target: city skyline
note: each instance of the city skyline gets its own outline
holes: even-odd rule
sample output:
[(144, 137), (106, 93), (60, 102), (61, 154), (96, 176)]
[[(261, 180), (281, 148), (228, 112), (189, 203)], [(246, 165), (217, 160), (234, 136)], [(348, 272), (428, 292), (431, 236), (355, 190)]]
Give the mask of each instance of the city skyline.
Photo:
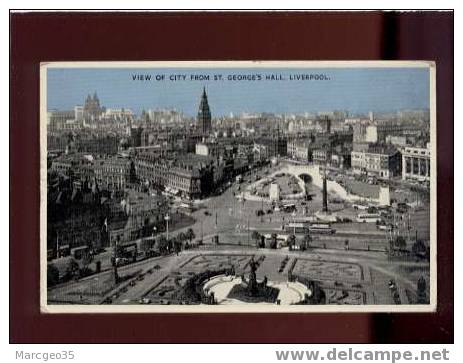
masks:
[[(196, 116), (203, 87), (207, 90), (212, 116), (217, 117), (246, 112), (266, 112), (280, 114), (292, 113), (297, 114), (338, 110), (344, 110), (352, 114), (375, 112), (394, 112), (407, 109), (429, 109), (429, 72), (427, 68), (277, 68), (270, 69), (254, 68), (218, 68), (212, 69), (188, 68), (150, 69), (86, 68), (53, 68), (48, 70), (47, 99), (47, 107), (48, 111), (72, 109), (75, 105), (82, 105), (87, 94), (97, 92), (102, 105), (108, 108), (130, 108), (137, 114), (149, 109), (174, 109), (188, 116)], [(289, 80), (292, 76), (305, 74), (323, 74), (329, 80)], [(229, 80), (227, 76), (246, 76), (261, 75), (261, 80)], [(196, 76), (201, 74), (210, 75), (210, 80), (191, 80), (190, 75)], [(151, 75), (152, 81), (133, 80), (133, 76)], [(187, 75), (186, 80), (169, 80), (169, 76), (176, 76), (181, 74)], [(264, 80), (267, 75), (281, 76), (285, 80)], [(213, 75), (222, 74), (222, 81), (213, 81)], [(156, 81), (155, 77), (162, 74), (166, 77), (162, 81)]]

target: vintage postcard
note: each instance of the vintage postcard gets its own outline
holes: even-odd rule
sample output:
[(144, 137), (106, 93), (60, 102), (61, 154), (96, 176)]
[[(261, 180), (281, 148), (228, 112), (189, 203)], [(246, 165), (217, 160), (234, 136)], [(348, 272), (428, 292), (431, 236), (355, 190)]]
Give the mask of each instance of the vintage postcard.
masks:
[(41, 309), (46, 313), (129, 312), (393, 312), (424, 312), (436, 309), (436, 148), (435, 64), (423, 61), (339, 62), (280, 62), (230, 61), (226, 62), (77, 62), (42, 63), (41, 75)]

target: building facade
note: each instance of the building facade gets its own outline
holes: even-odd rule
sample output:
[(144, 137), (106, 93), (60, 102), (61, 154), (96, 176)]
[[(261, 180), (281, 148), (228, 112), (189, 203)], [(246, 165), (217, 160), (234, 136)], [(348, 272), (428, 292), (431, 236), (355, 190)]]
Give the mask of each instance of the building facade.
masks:
[(401, 170), (401, 154), (397, 149), (389, 145), (385, 146), (384, 145), (372, 145), (368, 145), (366, 149), (354, 149), (351, 153), (351, 165), (354, 172), (377, 176), (379, 178), (388, 179), (399, 175)]
[(133, 163), (130, 159), (126, 158), (110, 157), (109, 158), (95, 159), (93, 167), (96, 179), (99, 185), (108, 190), (122, 190), (128, 187), (129, 184), (133, 181), (135, 174)]
[(431, 152), (428, 143), (428, 147), (424, 148), (418, 147), (404, 147), (402, 155), (402, 179), (407, 180), (430, 181), (431, 171)]

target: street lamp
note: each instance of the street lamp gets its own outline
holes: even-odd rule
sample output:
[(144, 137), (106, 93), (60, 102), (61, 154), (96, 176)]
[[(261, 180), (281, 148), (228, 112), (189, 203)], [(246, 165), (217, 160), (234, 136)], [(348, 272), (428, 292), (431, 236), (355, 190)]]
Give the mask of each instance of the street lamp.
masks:
[(164, 218), (164, 219), (166, 222), (166, 239), (169, 240), (169, 222), (170, 218), (169, 214), (166, 214)]
[(295, 223), (296, 211), (293, 211), (292, 215), (293, 219), (293, 233), (295, 237), (296, 231), (296, 227)]

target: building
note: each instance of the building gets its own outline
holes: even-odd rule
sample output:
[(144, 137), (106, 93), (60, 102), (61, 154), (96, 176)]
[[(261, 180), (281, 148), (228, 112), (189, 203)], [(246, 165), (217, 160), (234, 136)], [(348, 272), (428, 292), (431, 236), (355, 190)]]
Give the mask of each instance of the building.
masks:
[(407, 146), (408, 141), (406, 136), (396, 136), (390, 135), (392, 136), (386, 136), (386, 143), (394, 145), (399, 147), (403, 147)]
[(139, 127), (130, 127), (129, 134), (129, 145), (132, 147), (141, 147), (142, 145), (142, 138), (143, 128)]
[(329, 149), (325, 148), (321, 148), (313, 150), (312, 155), (312, 161), (317, 164), (323, 165), (327, 165), (331, 158), (331, 153)]
[(48, 185), (47, 200), (47, 249), (62, 254), (74, 248), (84, 246), (97, 250), (109, 246), (109, 242), (102, 233), (105, 227), (121, 223), (125, 224), (127, 218), (117, 198), (109, 198), (103, 196), (96, 183), (91, 186), (87, 183), (81, 188), (77, 188), (75, 184), (70, 184), (54, 177), (47, 180)]
[(47, 132), (47, 151), (50, 152), (62, 152), (66, 151), (66, 149), (68, 145), (68, 140), (69, 136), (63, 133), (59, 133)]
[(128, 218), (125, 223), (113, 224), (109, 224), (109, 244), (113, 246), (115, 242), (122, 243), (133, 241), (143, 237), (151, 236), (155, 232), (163, 229), (165, 222), (164, 218), (169, 210), (169, 205), (167, 199), (161, 196), (154, 196), (144, 193), (140, 193), (133, 190), (127, 190), (120, 204)]
[(330, 117), (334, 117), (330, 115), (318, 115), (316, 121), (322, 133), (330, 134), (331, 132), (331, 122), (332, 122)]
[(197, 119), (197, 127), (198, 131), (204, 134), (208, 134), (210, 133), (212, 129), (211, 120), (211, 115), (206, 92), (204, 87), (203, 89), (203, 93), (202, 94), (198, 112)]
[(51, 162), (50, 171), (63, 175), (73, 176), (74, 179), (79, 180), (84, 180), (87, 178), (93, 178), (92, 165), (92, 157), (88, 155), (82, 154), (73, 154), (69, 155), (65, 154), (56, 158)]
[(198, 155), (209, 156), (218, 157), (219, 155), (219, 144), (217, 143), (203, 142), (205, 143), (197, 143), (195, 146), (195, 153)]
[(421, 130), (418, 129), (416, 125), (409, 123), (401, 122), (394, 120), (387, 120), (385, 121), (378, 121), (373, 124), (366, 127), (366, 132), (364, 141), (372, 143), (382, 143), (386, 142), (386, 138), (392, 136), (402, 136), (420, 134)]
[(196, 168), (183, 166), (175, 166), (170, 169), (169, 172), (166, 185), (166, 189), (169, 190), (175, 194), (180, 194), (185, 197), (189, 199), (199, 198), (202, 194), (201, 181), (201, 176), (200, 171)]
[(214, 174), (218, 166), (214, 159), (209, 156), (198, 155), (194, 154), (179, 154), (173, 153), (168, 155), (150, 150), (149, 151), (140, 153), (135, 157), (135, 167), (137, 178), (143, 182), (153, 187), (164, 189), (173, 194), (178, 194), (190, 199), (198, 198), (211, 192), (214, 188)]
[(128, 158), (110, 157), (105, 158), (95, 159), (93, 167), (96, 180), (99, 185), (104, 188), (110, 190), (124, 190), (128, 185), (134, 181), (135, 177), (135, 169), (132, 161)]
[(85, 135), (81, 134), (76, 139), (75, 143), (75, 147), (77, 152), (88, 153), (96, 155), (113, 155), (117, 154), (119, 146), (119, 138), (115, 135), (99, 135), (89, 134)]
[(354, 149), (351, 153), (351, 165), (354, 172), (361, 174), (373, 175), (379, 178), (388, 179), (399, 175), (401, 170), (401, 154), (396, 148), (391, 145), (371, 144), (354, 144)]
[(83, 108), (83, 115), (84, 119), (88, 121), (91, 120), (93, 121), (98, 119), (102, 113), (104, 111), (100, 105), (100, 102), (96, 92), (92, 96), (89, 94), (86, 99)]
[(49, 118), (48, 131), (52, 131), (50, 132), (63, 130), (66, 128), (66, 124), (73, 123), (74, 123), (75, 119), (75, 113), (74, 109), (69, 111), (53, 111), (49, 112), (48, 117)]
[(367, 126), (363, 123), (359, 123), (361, 122), (353, 124), (353, 141), (354, 143), (358, 143), (365, 142), (366, 140)]
[(402, 179), (407, 180), (430, 181), (431, 169), (430, 160), (431, 156), (431, 152), (428, 144), (426, 148), (418, 147), (404, 147), (402, 154)]
[(75, 120), (80, 121), (82, 121), (84, 118), (84, 110), (83, 106), (75, 106), (74, 109), (74, 114)]
[(310, 146), (311, 140), (307, 138), (301, 138), (299, 139), (295, 138), (287, 142), (287, 155), (292, 158), (298, 160), (308, 162), (311, 157), (311, 148)]
[(338, 148), (333, 149), (331, 154), (330, 165), (337, 168), (346, 169), (350, 169), (351, 167), (351, 150), (349, 149), (344, 148), (340, 147), (336, 147)]
[(266, 158), (269, 158), (277, 156), (287, 156), (287, 139), (279, 135), (277, 136), (267, 136), (259, 138), (255, 143), (259, 150), (265, 150)]

